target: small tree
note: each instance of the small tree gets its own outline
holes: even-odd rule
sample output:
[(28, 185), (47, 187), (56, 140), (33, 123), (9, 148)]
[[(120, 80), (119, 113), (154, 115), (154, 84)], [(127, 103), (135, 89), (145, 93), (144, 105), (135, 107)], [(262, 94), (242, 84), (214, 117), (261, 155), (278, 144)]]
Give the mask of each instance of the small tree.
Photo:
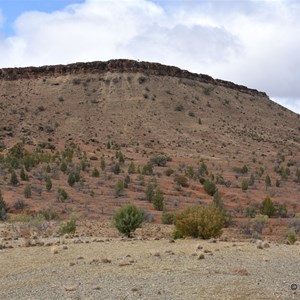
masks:
[(248, 182), (249, 186), (253, 186), (255, 182), (255, 179), (253, 174), (252, 173), (249, 180), (249, 184)]
[(24, 190), (24, 194), (25, 198), (31, 198), (31, 194), (32, 196), (31, 192), (31, 188), (30, 184), (26, 184)]
[(125, 205), (118, 210), (116, 212), (113, 217), (113, 223), (114, 225), (120, 233), (124, 234), (128, 237), (131, 237), (133, 232), (139, 227), (140, 227), (144, 220), (144, 211), (138, 208), (132, 203), (129, 204)]
[(102, 156), (101, 160), (100, 165), (102, 171), (105, 171), (106, 167), (106, 163), (104, 158)]
[(153, 204), (155, 209), (161, 211), (163, 210), (164, 206), (164, 197), (162, 191), (158, 188), (155, 192), (153, 196)]
[(222, 210), (224, 210), (224, 206), (220, 193), (217, 191), (216, 191), (213, 198), (213, 203), (214, 205)]
[(128, 167), (128, 172), (129, 174), (133, 174), (136, 173), (135, 166), (133, 162), (131, 162)]
[(28, 181), (28, 176), (25, 172), (24, 168), (22, 166), (20, 173), (20, 179), (23, 181)]
[(274, 216), (275, 212), (276, 211), (275, 206), (272, 200), (268, 197), (266, 197), (263, 201), (261, 207), (261, 212), (263, 215), (267, 215), (269, 217)]
[(50, 178), (51, 177), (46, 177), (45, 181), (46, 183), (46, 188), (47, 192), (50, 192), (52, 188), (52, 182)]
[(154, 186), (152, 184), (148, 184), (145, 191), (146, 197), (146, 199), (150, 202), (154, 201), (153, 200), (154, 192)]
[(67, 164), (64, 160), (61, 164), (60, 169), (64, 174), (67, 170), (68, 165)]
[(15, 171), (12, 171), (10, 181), (11, 185), (16, 186), (17, 186), (19, 182), (16, 174)]
[(242, 191), (245, 192), (248, 190), (248, 180), (247, 179), (243, 179), (242, 182)]
[(112, 165), (112, 170), (114, 174), (118, 175), (121, 171), (120, 165), (121, 164), (117, 163), (113, 166)]
[(74, 174), (72, 173), (71, 172), (68, 176), (68, 183), (71, 187), (75, 184), (76, 180)]
[(115, 193), (115, 197), (119, 197), (124, 189), (124, 182), (122, 180), (118, 180), (116, 184), (115, 185), (115, 189), (114, 187)]
[(271, 179), (269, 175), (267, 175), (265, 179), (265, 181), (266, 189), (271, 186)]

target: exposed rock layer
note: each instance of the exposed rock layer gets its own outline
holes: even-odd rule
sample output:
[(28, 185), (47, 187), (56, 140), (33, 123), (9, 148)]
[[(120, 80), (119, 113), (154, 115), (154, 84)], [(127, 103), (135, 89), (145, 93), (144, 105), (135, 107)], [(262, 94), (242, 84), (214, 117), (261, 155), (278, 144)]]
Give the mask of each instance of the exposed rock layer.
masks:
[(258, 96), (267, 97), (266, 93), (258, 91), (255, 89), (251, 89), (244, 86), (235, 84), (231, 82), (213, 78), (209, 75), (192, 73), (173, 66), (168, 66), (157, 63), (141, 62), (124, 59), (119, 59), (117, 60), (110, 60), (106, 62), (102, 62), (98, 61), (85, 63), (77, 63), (66, 65), (59, 65), (36, 67), (14, 68), (8, 68), (0, 69), (0, 80), (8, 80), (31, 79), (43, 76), (58, 76), (71, 74), (92, 73), (119, 72), (140, 72), (148, 75), (169, 76), (174, 77), (191, 79), (222, 86), (245, 93)]

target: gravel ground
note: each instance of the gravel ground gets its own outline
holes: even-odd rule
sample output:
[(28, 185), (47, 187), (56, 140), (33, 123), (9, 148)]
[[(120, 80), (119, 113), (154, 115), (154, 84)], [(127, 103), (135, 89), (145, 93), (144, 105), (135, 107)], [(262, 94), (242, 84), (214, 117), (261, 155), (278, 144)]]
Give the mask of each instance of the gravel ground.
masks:
[[(171, 242), (167, 239), (154, 240), (133, 240), (90, 238), (78, 239), (62, 239), (52, 242), (60, 245), (49, 246), (21, 247), (0, 250), (1, 275), (0, 288), (0, 299), (125, 299), (190, 299), (300, 299), (300, 255), (300, 248), (298, 244), (293, 246), (271, 243), (268, 248), (258, 249), (257, 243), (243, 242), (212, 242), (188, 239)], [(294, 291), (290, 288), (293, 283), (299, 284), (298, 289)], [(205, 257), (200, 260), (201, 254)]]

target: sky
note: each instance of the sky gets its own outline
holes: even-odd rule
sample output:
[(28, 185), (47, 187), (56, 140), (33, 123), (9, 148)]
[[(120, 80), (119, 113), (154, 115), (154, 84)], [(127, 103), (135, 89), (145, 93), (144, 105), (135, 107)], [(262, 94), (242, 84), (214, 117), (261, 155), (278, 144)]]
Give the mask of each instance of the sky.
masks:
[(265, 92), (275, 101), (300, 114), (300, 1), (296, 0), (119, 0), (0, 0), (0, 68), (47, 65), (94, 61), (106, 61), (110, 59), (123, 58), (154, 62), (176, 66), (196, 73), (207, 74), (213, 77), (234, 82)]

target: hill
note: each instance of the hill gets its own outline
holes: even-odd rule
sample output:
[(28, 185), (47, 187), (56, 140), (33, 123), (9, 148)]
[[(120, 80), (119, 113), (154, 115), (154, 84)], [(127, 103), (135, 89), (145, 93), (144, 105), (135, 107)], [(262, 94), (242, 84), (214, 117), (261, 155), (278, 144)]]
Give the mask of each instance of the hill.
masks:
[[(172, 211), (194, 204), (212, 202), (212, 196), (208, 195), (200, 181), (207, 180), (215, 183), (225, 205), (236, 218), (246, 217), (246, 209), (253, 204), (258, 214), (261, 202), (268, 195), (277, 206), (285, 204), (290, 217), (299, 211), (300, 189), (299, 179), (300, 157), (300, 116), (273, 102), (265, 93), (226, 81), (160, 64), (125, 60), (112, 60), (107, 62), (78, 63), (67, 65), (5, 69), (0, 70), (0, 107), (2, 117), (0, 121), (1, 149), (1, 189), (11, 213), (34, 212), (50, 208), (61, 214), (70, 214), (75, 208), (81, 217), (108, 219), (119, 205), (133, 200), (140, 206), (146, 209), (151, 217), (160, 222), (161, 211), (155, 210), (152, 204), (145, 199), (146, 186), (151, 183), (163, 191), (166, 210)], [(124, 181), (131, 161), (135, 166), (137, 171), (130, 175), (130, 184), (116, 196), (116, 185), (119, 179)], [(163, 155), (166, 162), (152, 164), (154, 175), (140, 174), (151, 158), (153, 163), (158, 155)], [(28, 156), (34, 161), (25, 171), (29, 181), (21, 180), (20, 173)], [(63, 201), (56, 195), (59, 187), (68, 192), (68, 198)], [(15, 186), (10, 183), (10, 175), (15, 169), (19, 182)], [(52, 180), (52, 189), (48, 192), (44, 186), (46, 176)], [(31, 184), (31, 196), (25, 199), (24, 190), (26, 184)], [(78, 175), (77, 181), (71, 186), (68, 182), (70, 174)], [(188, 184), (182, 185), (175, 180), (180, 176), (185, 176)], [(119, 160), (121, 169), (119, 174), (114, 169)], [(26, 206), (20, 209), (16, 204), (18, 199)], [(100, 160), (105, 162), (105, 170), (100, 168)], [(98, 175), (92, 173), (96, 167), (100, 171)], [(267, 176), (271, 179), (270, 185), (265, 182)], [(61, 164), (66, 164), (66, 169), (62, 168)]]

